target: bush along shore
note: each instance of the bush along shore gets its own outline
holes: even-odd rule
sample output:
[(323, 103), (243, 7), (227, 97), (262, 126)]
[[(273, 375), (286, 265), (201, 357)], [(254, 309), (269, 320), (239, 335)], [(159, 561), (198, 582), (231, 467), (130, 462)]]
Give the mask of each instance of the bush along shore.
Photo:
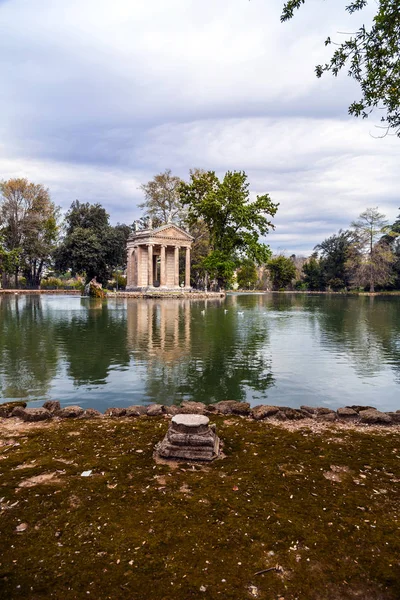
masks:
[[(299, 409), (267, 406), (251, 407), (245, 403), (225, 401), (212, 406), (184, 401), (181, 406), (166, 407), (157, 404), (108, 409), (104, 415), (94, 410), (71, 406), (63, 408), (54, 400), (41, 408), (27, 408), (24, 402), (0, 404), (0, 598), (10, 600), (52, 598), (74, 599), (185, 600), (244, 600), (254, 598), (264, 600), (397, 600), (400, 596), (400, 435), (399, 412), (383, 413), (372, 408), (355, 406), (337, 410), (307, 407)], [(166, 434), (172, 415), (178, 412), (206, 413), (223, 443), (223, 456), (211, 463), (160, 461), (153, 451)]]

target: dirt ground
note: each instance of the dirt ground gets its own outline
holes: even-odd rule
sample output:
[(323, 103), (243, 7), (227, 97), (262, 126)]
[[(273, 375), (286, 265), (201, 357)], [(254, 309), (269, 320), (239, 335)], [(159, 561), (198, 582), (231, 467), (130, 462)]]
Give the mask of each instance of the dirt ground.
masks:
[(205, 464), (173, 463), (154, 461), (154, 445), (163, 438), (169, 424), (166, 417), (110, 418), (23, 423), (17, 419), (0, 419), (0, 599), (78, 598), (146, 600), (232, 599), (297, 600), (400, 600), (400, 426), (359, 428), (345, 424), (255, 422), (246, 418), (216, 415), (211, 418), (223, 443), (224, 458)]

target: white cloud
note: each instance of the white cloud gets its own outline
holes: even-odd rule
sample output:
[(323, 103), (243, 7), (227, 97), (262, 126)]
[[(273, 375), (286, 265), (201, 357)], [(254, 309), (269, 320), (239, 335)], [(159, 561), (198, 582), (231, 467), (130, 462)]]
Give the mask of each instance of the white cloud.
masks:
[(283, 25), (278, 22), (283, 0), (168, 0), (42, 0), (10, 0), (0, 4), (2, 91), (0, 98), (0, 177), (23, 175), (50, 186), (54, 200), (65, 208), (75, 199), (104, 203), (114, 220), (130, 222), (138, 215), (139, 185), (167, 167), (184, 177), (195, 166), (216, 170), (221, 176), (227, 169), (246, 169), (253, 193), (268, 193), (281, 204), (276, 218), (277, 230), (267, 237), (272, 246), (308, 251), (325, 236), (350, 223), (365, 206), (378, 206), (392, 218), (397, 214), (399, 181), (398, 162), (400, 145), (397, 139), (373, 140), (369, 133), (374, 131), (372, 123), (347, 118), (347, 105), (360, 94), (348, 77), (315, 79), (313, 66), (331, 54), (322, 44), (327, 34), (337, 38), (337, 30), (353, 30), (375, 10), (370, 6), (361, 19), (347, 15), (342, 4), (308, 0), (292, 22)]

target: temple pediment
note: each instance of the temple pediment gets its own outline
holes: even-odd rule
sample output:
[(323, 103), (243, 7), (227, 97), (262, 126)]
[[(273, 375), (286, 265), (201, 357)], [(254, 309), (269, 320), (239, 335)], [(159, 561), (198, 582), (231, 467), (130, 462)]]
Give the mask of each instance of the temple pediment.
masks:
[(194, 238), (182, 228), (172, 223), (168, 223), (157, 228), (142, 230), (134, 232), (129, 236), (128, 241), (130, 243), (161, 243), (164, 241), (170, 241), (173, 243), (180, 243), (191, 244)]
[(158, 237), (162, 238), (166, 237), (176, 239), (181, 239), (185, 241), (191, 241), (194, 239), (191, 235), (181, 228), (174, 224), (167, 224), (153, 230), (152, 231), (153, 237), (159, 238)]

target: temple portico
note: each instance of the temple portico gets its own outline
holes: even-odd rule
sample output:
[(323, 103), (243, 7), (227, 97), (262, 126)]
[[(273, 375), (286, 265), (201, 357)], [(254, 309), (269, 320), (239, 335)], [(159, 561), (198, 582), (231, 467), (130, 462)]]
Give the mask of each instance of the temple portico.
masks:
[[(167, 290), (190, 289), (190, 254), (193, 237), (172, 222), (157, 228), (137, 231), (129, 236), (127, 244), (127, 284), (126, 288), (128, 291), (145, 290), (156, 288)], [(180, 275), (179, 268), (180, 251), (185, 255), (185, 266), (184, 273)]]

